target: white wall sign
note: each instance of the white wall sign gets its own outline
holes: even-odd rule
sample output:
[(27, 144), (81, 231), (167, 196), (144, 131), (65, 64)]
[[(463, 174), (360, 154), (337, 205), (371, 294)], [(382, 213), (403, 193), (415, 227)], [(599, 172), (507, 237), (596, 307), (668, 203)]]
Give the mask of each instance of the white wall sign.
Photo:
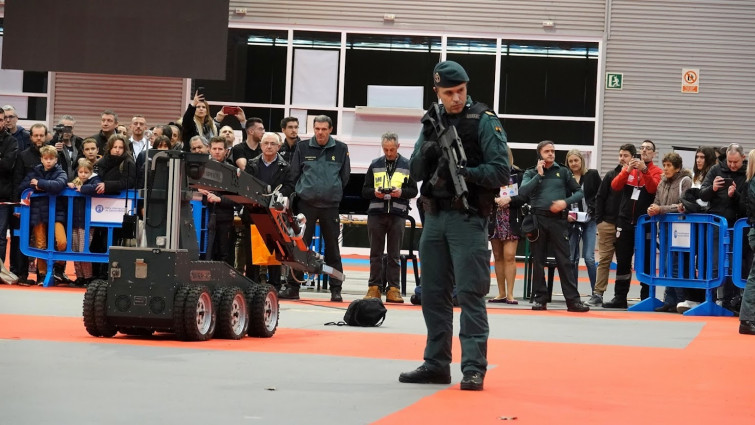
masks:
[(681, 92), (684, 93), (695, 93), (695, 94), (699, 92), (699, 80), (700, 74), (699, 69), (682, 68), (682, 79)]
[[(126, 210), (124, 199), (112, 198), (104, 198), (92, 197), (91, 202), (90, 217), (90, 221), (94, 223), (123, 223), (123, 216)], [(132, 207), (132, 200), (128, 199), (128, 208), (130, 211)]]
[(325, 50), (294, 49), (294, 64), (292, 90), (292, 103), (297, 104), (325, 107), (336, 107), (339, 63), (339, 51)]

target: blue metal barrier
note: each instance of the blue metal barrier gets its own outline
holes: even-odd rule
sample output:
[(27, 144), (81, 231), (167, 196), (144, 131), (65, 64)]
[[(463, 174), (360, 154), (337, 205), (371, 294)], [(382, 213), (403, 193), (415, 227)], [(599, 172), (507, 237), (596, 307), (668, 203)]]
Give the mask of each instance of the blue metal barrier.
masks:
[(734, 226), (733, 231), (732, 256), (732, 282), (741, 289), (745, 287), (748, 275), (748, 271), (743, 270), (743, 259), (744, 245), (750, 243), (745, 237), (745, 229), (752, 227), (749, 223), (747, 218), (742, 218), (737, 221)]
[[(134, 200), (142, 199), (134, 194), (135, 190), (127, 190), (115, 195), (99, 195), (92, 197), (84, 195), (72, 189), (66, 189), (58, 195), (50, 195), (28, 189), (22, 194), (22, 198), (31, 200), (41, 197), (49, 197), (47, 236), (47, 247), (37, 248), (30, 243), (33, 230), (30, 224), (31, 212), (29, 205), (18, 205), (14, 211), (19, 214), (20, 227), (12, 233), (19, 238), (20, 251), (25, 255), (47, 261), (50, 271), (54, 261), (76, 261), (102, 263), (108, 263), (109, 247), (113, 245), (114, 230), (122, 227), (122, 218), (126, 208), (127, 198), (129, 213), (135, 214)], [(74, 199), (83, 198), (85, 203), (84, 234), (88, 235), (91, 228), (105, 229), (107, 235), (105, 252), (91, 252), (89, 238), (85, 237), (84, 246), (80, 252), (72, 251)], [(65, 250), (59, 251), (55, 250), (54, 225), (48, 225), (55, 222), (56, 204), (61, 201), (67, 203), (67, 215), (65, 225), (67, 243)], [(200, 247), (200, 252), (205, 253), (208, 213), (200, 200), (192, 200), (192, 204), (198, 240), (204, 242)], [(53, 285), (53, 273), (48, 272), (43, 286), (47, 287)], [(97, 216), (93, 218), (92, 213), (93, 208)]]
[[(716, 215), (702, 214), (664, 214), (651, 217), (647, 215), (641, 216), (637, 223), (635, 243), (635, 269), (638, 280), (649, 285), (650, 292), (648, 298), (629, 308), (630, 311), (651, 311), (663, 303), (656, 298), (656, 286), (706, 289), (706, 301), (687, 311), (684, 315), (731, 316), (733, 313), (715, 303), (715, 289), (722, 284), (726, 276), (729, 263), (727, 252), (730, 242), (728, 224), (725, 218)], [(642, 235), (650, 234), (649, 252), (646, 252), (645, 239)], [(714, 261), (714, 251), (718, 253), (718, 261)]]

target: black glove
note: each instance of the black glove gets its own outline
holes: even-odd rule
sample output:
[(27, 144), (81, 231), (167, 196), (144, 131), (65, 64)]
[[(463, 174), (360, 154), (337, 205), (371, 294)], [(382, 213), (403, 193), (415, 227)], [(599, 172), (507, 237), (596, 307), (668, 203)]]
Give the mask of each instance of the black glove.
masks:
[(424, 160), (427, 163), (433, 163), (442, 155), (441, 149), (438, 143), (434, 141), (426, 140), (421, 147), (420, 151)]
[(445, 180), (449, 180), (451, 176), (450, 171), (450, 163), (445, 157), (441, 156), (438, 161), (437, 166), (437, 172), (439, 177)]
[(468, 169), (465, 167), (460, 167), (457, 172), (461, 177), (466, 178), (468, 175)]

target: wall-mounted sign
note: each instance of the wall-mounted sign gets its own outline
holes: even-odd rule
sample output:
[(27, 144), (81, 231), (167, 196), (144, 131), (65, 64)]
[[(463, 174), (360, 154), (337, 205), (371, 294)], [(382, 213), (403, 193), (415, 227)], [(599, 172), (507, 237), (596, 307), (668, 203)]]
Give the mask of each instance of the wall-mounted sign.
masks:
[(699, 69), (682, 68), (682, 78), (681, 93), (699, 93), (699, 78), (700, 74)]
[(606, 84), (605, 88), (613, 90), (623, 90), (623, 73), (606, 73)]

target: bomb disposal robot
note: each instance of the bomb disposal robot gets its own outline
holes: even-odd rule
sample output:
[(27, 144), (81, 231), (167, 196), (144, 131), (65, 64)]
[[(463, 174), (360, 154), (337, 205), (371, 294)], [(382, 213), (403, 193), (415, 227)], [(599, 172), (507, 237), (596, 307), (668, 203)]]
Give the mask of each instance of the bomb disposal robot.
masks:
[(255, 283), (224, 262), (199, 260), (199, 252), (190, 203), (194, 189), (204, 189), (219, 193), (245, 206), (245, 210), (259, 230), (268, 248), (282, 264), (311, 273), (325, 273), (342, 280), (343, 273), (324, 264), (322, 257), (309, 249), (303, 241), (303, 216), (294, 217), (287, 208), (288, 200), (260, 180), (230, 165), (208, 160), (208, 155), (176, 151), (160, 151), (148, 162), (144, 203), (144, 248), (110, 246), (109, 262), (110, 272), (108, 281), (95, 280), (88, 286), (83, 303), (83, 317), (86, 330), (93, 336), (112, 337), (118, 332), (129, 335), (150, 335), (155, 332), (172, 332), (181, 340), (201, 341), (216, 337), (239, 339), (244, 336), (271, 337), (277, 329), (279, 314), (277, 292), (271, 285)]

